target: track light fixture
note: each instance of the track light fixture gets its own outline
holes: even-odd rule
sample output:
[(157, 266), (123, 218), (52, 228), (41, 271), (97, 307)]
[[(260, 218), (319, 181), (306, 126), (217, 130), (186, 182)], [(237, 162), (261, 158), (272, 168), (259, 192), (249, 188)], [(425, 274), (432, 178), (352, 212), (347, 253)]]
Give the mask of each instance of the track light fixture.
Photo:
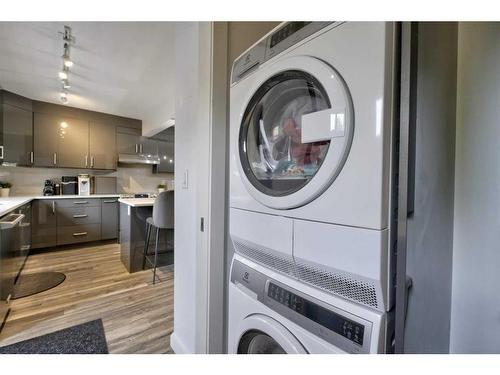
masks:
[(62, 70), (58, 74), (58, 76), (61, 81), (62, 87), (62, 91), (60, 95), (60, 98), (63, 103), (68, 103), (68, 89), (71, 87), (69, 83), (69, 70), (74, 64), (70, 57), (70, 44), (75, 43), (75, 39), (72, 33), (71, 27), (64, 25), (64, 31), (58, 33), (62, 34), (64, 43), (63, 46), (63, 52), (62, 56), (63, 64)]

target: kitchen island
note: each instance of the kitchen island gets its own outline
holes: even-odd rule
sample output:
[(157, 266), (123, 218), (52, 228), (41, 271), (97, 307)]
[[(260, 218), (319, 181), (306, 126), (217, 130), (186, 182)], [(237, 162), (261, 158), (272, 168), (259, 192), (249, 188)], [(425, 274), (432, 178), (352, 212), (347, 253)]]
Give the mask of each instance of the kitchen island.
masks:
[[(120, 232), (121, 260), (127, 270), (131, 273), (143, 270), (143, 260), (146, 232), (146, 219), (152, 216), (152, 210), (155, 198), (122, 198), (117, 201), (120, 203)], [(160, 237), (159, 252), (162, 253), (158, 261), (158, 266), (173, 264), (173, 251), (164, 253), (167, 245), (172, 240), (166, 235), (168, 231), (162, 231)], [(155, 232), (153, 231), (150, 238), (150, 247), (149, 251), (150, 255), (154, 251), (155, 241)]]

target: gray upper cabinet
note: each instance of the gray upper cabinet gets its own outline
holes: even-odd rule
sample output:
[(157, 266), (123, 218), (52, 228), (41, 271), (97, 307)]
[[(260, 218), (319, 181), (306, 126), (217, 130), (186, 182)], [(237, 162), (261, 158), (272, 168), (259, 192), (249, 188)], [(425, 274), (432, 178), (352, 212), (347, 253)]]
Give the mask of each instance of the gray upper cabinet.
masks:
[(141, 137), (140, 140), (139, 153), (150, 156), (157, 156), (158, 154), (158, 148), (157, 141), (154, 141), (156, 140), (145, 137)]
[(89, 131), (89, 145), (90, 167), (94, 169), (108, 169), (113, 170), (117, 168), (117, 152), (115, 130), (115, 126), (110, 124), (103, 124), (94, 122), (90, 122)]
[(89, 126), (88, 121), (79, 119), (61, 118), (57, 118), (58, 134), (58, 142), (57, 167), (77, 168), (86, 168), (90, 167), (90, 160), (88, 152), (89, 148)]
[(2, 147), (3, 145), (3, 163), (12, 163), (21, 166), (31, 166), (33, 161), (33, 114), (31, 110), (4, 103), (2, 106), (1, 126), (0, 127), (3, 138)]
[(136, 154), (140, 153), (140, 147), (141, 141), (140, 130), (131, 128), (117, 127), (116, 130), (117, 148), (118, 154)]
[(76, 119), (39, 113), (34, 113), (34, 152), (35, 166), (48, 166), (72, 168), (86, 168), (90, 165), (88, 150), (89, 126), (87, 121)]
[(58, 127), (52, 116), (35, 112), (33, 116), (34, 120), (33, 125), (34, 147), (34, 164), (38, 167), (54, 167), (57, 163), (58, 139)]
[(155, 167), (155, 172), (160, 173), (174, 173), (174, 141), (157, 141), (159, 158), (161, 163)]

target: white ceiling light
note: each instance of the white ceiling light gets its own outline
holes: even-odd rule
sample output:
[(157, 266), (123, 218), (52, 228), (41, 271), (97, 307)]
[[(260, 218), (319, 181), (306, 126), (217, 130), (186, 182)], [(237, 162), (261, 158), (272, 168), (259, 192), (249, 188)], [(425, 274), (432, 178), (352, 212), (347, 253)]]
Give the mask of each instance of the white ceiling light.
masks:
[(63, 60), (64, 66), (68, 67), (68, 68), (73, 66), (74, 63), (73, 62), (69, 57), (64, 57)]
[(62, 56), (64, 66), (69, 68), (73, 66), (73, 62), (70, 58), (70, 47), (68, 43), (65, 43), (63, 49), (64, 47), (64, 52)]
[(62, 80), (67, 80), (68, 78), (68, 76), (67, 69), (64, 69), (58, 73), (59, 78)]
[(61, 100), (64, 104), (68, 102), (68, 97), (67, 92), (63, 91), (60, 94), (60, 98)]
[(71, 87), (69, 83), (69, 68), (73, 66), (74, 64), (70, 57), (70, 44), (75, 42), (75, 38), (71, 35), (71, 28), (68, 26), (64, 26), (64, 32), (60, 32), (63, 36), (64, 45), (63, 46), (63, 53), (62, 57), (63, 61), (63, 68), (58, 74), (59, 78), (61, 81), (63, 90), (60, 95), (61, 100), (65, 105), (68, 101), (68, 97), (67, 90)]
[(63, 89), (69, 89), (71, 86), (68, 80), (69, 79), (62, 79), (61, 83), (62, 82)]

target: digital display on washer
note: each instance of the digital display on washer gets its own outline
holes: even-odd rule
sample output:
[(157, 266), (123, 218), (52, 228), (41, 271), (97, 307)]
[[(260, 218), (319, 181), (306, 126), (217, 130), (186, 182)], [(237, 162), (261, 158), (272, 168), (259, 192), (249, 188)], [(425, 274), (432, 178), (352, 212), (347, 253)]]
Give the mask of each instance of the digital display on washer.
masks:
[(348, 319), (295, 294), (271, 282), (268, 289), (268, 296), (272, 299), (285, 306), (330, 330), (361, 346), (363, 345), (364, 327), (363, 325)]
[(312, 22), (290, 22), (285, 26), (272, 35), (270, 43), (270, 48), (272, 48), (279, 43), (307, 25), (311, 23)]

